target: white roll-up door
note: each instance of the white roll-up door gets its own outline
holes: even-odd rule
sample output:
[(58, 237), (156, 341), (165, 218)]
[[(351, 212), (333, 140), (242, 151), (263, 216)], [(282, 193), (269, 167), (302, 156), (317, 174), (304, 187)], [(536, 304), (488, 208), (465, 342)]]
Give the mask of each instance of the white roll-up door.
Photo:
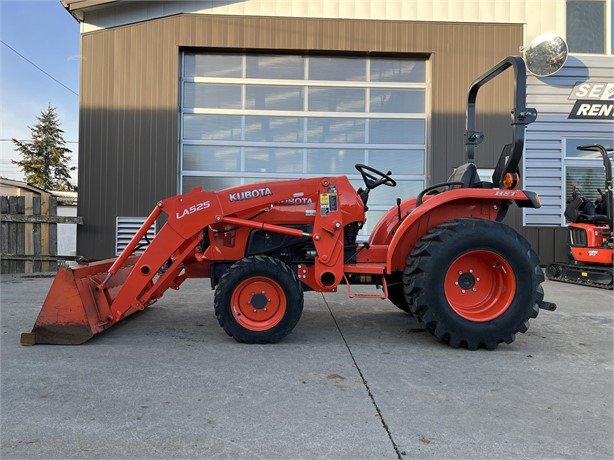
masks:
[(365, 163), (387, 173), (389, 169), (398, 184), (396, 188), (381, 186), (372, 193), (369, 202), (370, 210), (365, 234), (386, 210), (395, 204), (395, 199), (414, 196), (424, 188), (425, 178), (428, 101), (426, 60), (391, 57), (351, 57), (183, 52), (181, 57), (180, 106), (181, 131), (180, 148), (180, 193), (201, 185), (205, 190), (217, 190), (241, 184), (270, 180), (346, 174), (357, 188), (363, 184), (354, 164)]

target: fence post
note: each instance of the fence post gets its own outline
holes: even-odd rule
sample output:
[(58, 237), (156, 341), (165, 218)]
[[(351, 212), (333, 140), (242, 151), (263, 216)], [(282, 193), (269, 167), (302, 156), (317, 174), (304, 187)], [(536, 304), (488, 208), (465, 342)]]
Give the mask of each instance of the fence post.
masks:
[[(0, 233), (2, 236), (0, 239), (0, 251), (3, 255), (9, 252), (9, 222), (0, 222)], [(0, 214), (9, 214), (9, 201), (8, 196), (0, 196)], [(11, 261), (4, 259), (0, 260), (0, 267), (1, 273), (10, 273), (9, 269)]]
[[(49, 250), (48, 254), (51, 256), (57, 256), (57, 238), (58, 224), (49, 224)], [(57, 216), (57, 197), (51, 195), (49, 205), (49, 211), (48, 216)], [(57, 262), (49, 262), (49, 271), (58, 271), (58, 266)]]
[[(33, 255), (34, 243), (34, 225), (31, 223), (25, 223), (25, 248), (24, 255)], [(34, 215), (33, 195), (32, 191), (25, 194), (25, 215)], [(25, 261), (25, 273), (33, 273), (34, 263), (33, 261)]]
[[(43, 223), (41, 226), (41, 255), (46, 256), (50, 255), (49, 252), (49, 224)], [(45, 216), (49, 216), (50, 200), (50, 195), (47, 193), (41, 193), (41, 215)], [(46, 272), (50, 271), (50, 263), (47, 261), (41, 261), (41, 271)]]
[[(35, 256), (39, 256), (42, 254), (41, 235), (41, 224), (36, 222), (33, 226), (33, 248)], [(41, 216), (41, 197), (34, 197), (33, 202), (33, 215), (37, 216)], [(34, 272), (42, 272), (42, 262), (39, 260), (35, 260), (33, 266)]]

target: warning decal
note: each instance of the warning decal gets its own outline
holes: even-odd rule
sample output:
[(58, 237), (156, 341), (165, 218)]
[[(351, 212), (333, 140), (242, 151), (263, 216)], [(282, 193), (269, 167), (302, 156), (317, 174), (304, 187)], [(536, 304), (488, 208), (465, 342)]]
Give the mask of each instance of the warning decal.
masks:
[(330, 214), (329, 201), (329, 194), (321, 194), (320, 197), (320, 215), (325, 216), (329, 216)]

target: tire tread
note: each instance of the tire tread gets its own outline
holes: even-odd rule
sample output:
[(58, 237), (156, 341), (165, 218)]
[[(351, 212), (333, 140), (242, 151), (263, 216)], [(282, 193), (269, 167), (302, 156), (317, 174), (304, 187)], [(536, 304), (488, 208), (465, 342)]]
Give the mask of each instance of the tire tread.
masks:
[[(214, 309), (219, 325), (223, 328), (227, 335), (242, 343), (259, 344), (276, 343), (285, 337), (293, 330), (301, 316), (303, 307), (303, 293), (297, 275), (287, 264), (276, 258), (268, 256), (256, 255), (241, 259), (233, 264), (221, 277), (214, 295)], [(264, 333), (250, 331), (237, 324), (226, 306), (231, 300), (234, 278), (244, 272), (250, 272), (254, 266), (266, 266), (268, 270), (272, 267), (272, 274), (277, 281), (287, 276), (290, 283), (296, 287), (299, 300), (293, 306), (287, 299), (287, 308), (295, 308), (294, 317), (287, 323), (282, 322), (275, 332), (263, 331)]]
[[(545, 280), (543, 272), (539, 266), (539, 259), (537, 255), (532, 249), (528, 241), (511, 228), (498, 222), (475, 218), (464, 218), (449, 221), (431, 229), (419, 240), (409, 255), (403, 275), (404, 291), (409, 303), (409, 307), (413, 315), (419, 320), (425, 323), (426, 329), (439, 340), (457, 348), (463, 347), (472, 350), (482, 347), (491, 350), (496, 349), (499, 343), (513, 343), (516, 332), (525, 333), (528, 329), (528, 319), (537, 317), (539, 311), (537, 301), (542, 300), (544, 295), (543, 288), (539, 285)], [(533, 290), (531, 305), (527, 305), (519, 316), (514, 319), (514, 324), (511, 330), (503, 330), (495, 337), (482, 338), (455, 332), (443, 321), (437, 317), (427, 299), (433, 287), (429, 283), (429, 260), (435, 255), (445, 251), (446, 244), (468, 231), (483, 231), (503, 232), (507, 238), (512, 238), (520, 250), (527, 254), (528, 262), (533, 268), (533, 285), (529, 288)]]

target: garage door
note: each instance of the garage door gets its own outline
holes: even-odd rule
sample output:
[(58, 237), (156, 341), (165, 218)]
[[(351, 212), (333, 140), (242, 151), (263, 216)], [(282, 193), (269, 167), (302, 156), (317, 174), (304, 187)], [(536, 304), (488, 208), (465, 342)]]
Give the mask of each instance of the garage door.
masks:
[(186, 192), (198, 185), (210, 191), (258, 181), (346, 174), (356, 187), (363, 185), (354, 163), (365, 163), (385, 172), (391, 170), (398, 183), (396, 188), (382, 186), (372, 193), (369, 204), (368, 224), (363, 231), (366, 235), (383, 212), (395, 204), (396, 197), (415, 196), (424, 186), (426, 157), (427, 109), (426, 60), (380, 57), (347, 57), (183, 52), (181, 57), (180, 144), (180, 192)]

